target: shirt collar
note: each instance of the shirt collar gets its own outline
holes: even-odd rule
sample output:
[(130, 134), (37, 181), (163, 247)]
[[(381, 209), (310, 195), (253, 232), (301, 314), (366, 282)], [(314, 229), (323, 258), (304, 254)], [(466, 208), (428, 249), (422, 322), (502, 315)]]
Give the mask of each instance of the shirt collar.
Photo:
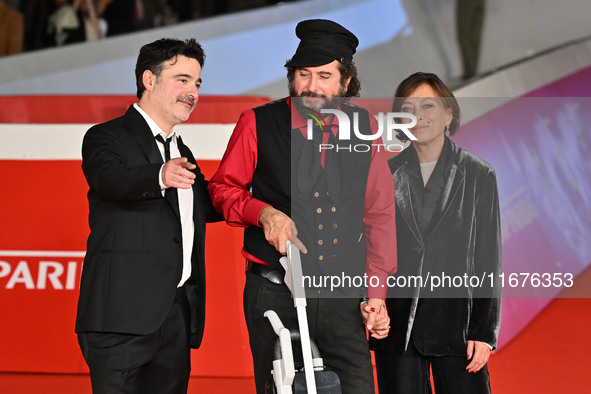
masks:
[[(164, 138), (165, 138), (165, 134), (162, 130), (151, 118), (138, 104), (139, 103), (134, 103), (133, 106), (142, 116), (146, 121), (154, 137), (158, 135), (160, 135)], [(173, 128), (173, 130), (169, 136), (169, 138), (173, 138), (176, 137), (176, 132)]]

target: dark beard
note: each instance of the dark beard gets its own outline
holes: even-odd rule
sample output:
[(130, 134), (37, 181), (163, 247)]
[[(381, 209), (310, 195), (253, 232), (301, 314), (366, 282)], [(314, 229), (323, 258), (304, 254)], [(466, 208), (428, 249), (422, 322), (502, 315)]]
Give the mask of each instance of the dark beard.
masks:
[[(339, 88), (338, 97), (328, 97), (314, 93), (305, 91), (298, 95), (295, 90), (294, 83), (290, 82), (288, 85), (289, 89), (290, 97), (294, 97), (299, 98), (293, 101), (299, 112), (306, 118), (311, 110), (319, 113), (321, 109), (336, 109), (344, 102), (348, 100), (348, 98), (344, 97), (346, 93), (346, 89), (342, 84)], [(305, 102), (305, 97), (310, 97), (323, 98), (324, 100), (316, 106), (306, 106)]]

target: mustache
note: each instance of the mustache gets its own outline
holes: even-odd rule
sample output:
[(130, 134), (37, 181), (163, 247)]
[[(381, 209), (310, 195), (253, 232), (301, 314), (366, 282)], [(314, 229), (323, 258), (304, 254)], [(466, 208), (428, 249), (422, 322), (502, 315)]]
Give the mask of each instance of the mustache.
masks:
[(177, 99), (177, 101), (185, 101), (190, 102), (193, 107), (195, 104), (195, 99), (191, 97), (187, 96), (182, 96)]
[(301, 97), (311, 97), (326, 98), (326, 95), (316, 93), (314, 92), (304, 91), (298, 96)]

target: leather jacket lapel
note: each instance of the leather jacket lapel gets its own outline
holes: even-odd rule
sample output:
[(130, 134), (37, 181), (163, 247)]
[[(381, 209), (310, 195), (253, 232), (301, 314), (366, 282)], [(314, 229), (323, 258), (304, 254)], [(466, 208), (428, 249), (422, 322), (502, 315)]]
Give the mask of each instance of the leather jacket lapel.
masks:
[(408, 176), (408, 163), (406, 162), (396, 170), (393, 175), (395, 185), (399, 185), (396, 189), (395, 197), (397, 205), (399, 208), (407, 225), (417, 240), (422, 244), (423, 242), (413, 211), (411, 194)]
[(445, 184), (439, 200), (435, 209), (427, 232), (425, 238), (434, 230), (444, 217), (451, 205), (459, 190), (464, 183), (465, 179), (465, 171), (459, 159), (460, 149), (448, 139), (449, 145), (447, 143), (445, 148), (449, 149), (447, 153), (449, 155), (448, 160), (450, 164), (447, 167), (445, 171)]

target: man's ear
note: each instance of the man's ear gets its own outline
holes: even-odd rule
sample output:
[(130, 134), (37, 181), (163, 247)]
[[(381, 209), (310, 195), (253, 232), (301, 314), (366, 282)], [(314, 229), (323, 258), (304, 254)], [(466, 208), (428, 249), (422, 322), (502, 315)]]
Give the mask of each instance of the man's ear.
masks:
[(345, 91), (349, 90), (348, 89), (349, 84), (352, 78), (353, 77), (350, 77), (346, 80), (345, 85)]
[(143, 73), (142, 77), (142, 81), (146, 90), (149, 91), (153, 90), (154, 86), (156, 83), (156, 75), (154, 74), (149, 70), (145, 70)]

